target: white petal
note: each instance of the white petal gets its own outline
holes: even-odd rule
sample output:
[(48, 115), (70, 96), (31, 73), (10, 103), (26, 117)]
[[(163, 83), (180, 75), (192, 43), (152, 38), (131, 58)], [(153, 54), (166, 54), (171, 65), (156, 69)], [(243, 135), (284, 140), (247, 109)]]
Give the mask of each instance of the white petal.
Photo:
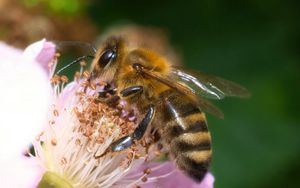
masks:
[(20, 59), (22, 52), (22, 50), (14, 48), (2, 42), (0, 42), (0, 60), (1, 60), (0, 62), (4, 60), (9, 61), (16, 61)]
[(17, 155), (26, 147), (45, 124), (47, 115), (48, 108), (50, 104), (51, 92), (46, 73), (42, 69), (37, 63), (33, 63), (27, 62), (28, 63), (20, 62), (22, 60), (16, 57), (17, 61), (13, 61), (5, 59), (1, 59), (0, 64), (0, 86), (1, 90), (0, 95), (0, 151), (0, 160), (9, 158)]
[(31, 188), (36, 187), (36, 186), (41, 178), (42, 174), (42, 169), (41, 169), (28, 158), (27, 159), (25, 158), (17, 157), (15, 158), (10, 158), (10, 160), (6, 162), (5, 163), (0, 161), (0, 165), (2, 170), (0, 170), (0, 187), (15, 188)]

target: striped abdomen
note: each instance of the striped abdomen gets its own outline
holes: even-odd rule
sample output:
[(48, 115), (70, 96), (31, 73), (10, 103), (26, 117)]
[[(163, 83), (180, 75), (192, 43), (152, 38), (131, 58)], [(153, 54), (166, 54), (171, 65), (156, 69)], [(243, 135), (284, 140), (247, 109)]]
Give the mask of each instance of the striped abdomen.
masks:
[(162, 93), (165, 102), (164, 106), (165, 114), (165, 119), (166, 125), (164, 125), (163, 136), (165, 140), (170, 146), (170, 153), (175, 160), (179, 168), (184, 171), (191, 177), (197, 181), (201, 181), (206, 173), (208, 169), (210, 162), (212, 153), (211, 148), (211, 138), (208, 129), (204, 113), (201, 112), (194, 102), (185, 96), (181, 95), (177, 93), (168, 92), (163, 94)]

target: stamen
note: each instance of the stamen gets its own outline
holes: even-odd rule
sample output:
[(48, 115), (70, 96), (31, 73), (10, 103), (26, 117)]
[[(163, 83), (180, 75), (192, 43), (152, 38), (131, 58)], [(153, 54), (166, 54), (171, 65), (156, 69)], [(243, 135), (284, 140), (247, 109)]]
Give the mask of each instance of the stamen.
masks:
[(50, 61), (48, 65), (49, 69), (49, 73), (50, 79), (54, 74), (57, 66), (58, 60), (58, 59), (60, 56), (60, 54), (58, 53), (56, 53), (53, 59)]
[(59, 116), (59, 114), (58, 110), (54, 109), (56, 110), (53, 110), (53, 115), (57, 117)]
[(81, 61), (80, 62), (80, 76), (82, 77), (84, 71), (84, 67), (85, 67), (87, 63), (83, 60)]
[(51, 143), (54, 147), (55, 146), (57, 145), (57, 140), (54, 138), (52, 138)]
[[(133, 109), (128, 111), (124, 102), (116, 99), (116, 104), (110, 105), (101, 102), (98, 97), (98, 90), (105, 87), (108, 84), (99, 80), (89, 80), (90, 76), (89, 72), (83, 70), (87, 62), (82, 61), (80, 71), (75, 73), (73, 85), (71, 90), (65, 90), (65, 84), (69, 81), (66, 76), (53, 75), (51, 81), (56, 99), (53, 109), (49, 115), (49, 123), (43, 132), (37, 138), (34, 144), (36, 155), (40, 160), (46, 170), (54, 173), (62, 177), (75, 187), (98, 187), (105, 188), (116, 187), (122, 183), (127, 182), (126, 186), (130, 186), (139, 185), (154, 180), (148, 176), (154, 170), (149, 168), (144, 170), (143, 173), (133, 176), (128, 176), (132, 169), (139, 167), (144, 161), (151, 160), (153, 157), (147, 154), (151, 143), (151, 139), (144, 139), (140, 141), (135, 141), (131, 147), (120, 152), (113, 152), (108, 149), (111, 144), (115, 141), (126, 135), (132, 134), (136, 127), (136, 115)], [(112, 92), (106, 97), (115, 97), (116, 95)]]

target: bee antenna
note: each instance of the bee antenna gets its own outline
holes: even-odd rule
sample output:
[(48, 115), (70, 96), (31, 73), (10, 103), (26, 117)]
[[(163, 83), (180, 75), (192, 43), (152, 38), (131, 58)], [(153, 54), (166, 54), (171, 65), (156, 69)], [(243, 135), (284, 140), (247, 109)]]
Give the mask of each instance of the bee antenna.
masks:
[(95, 57), (91, 55), (84, 55), (86, 56), (82, 56), (73, 61), (60, 69), (56, 72), (56, 74), (60, 74), (61, 72), (75, 64), (79, 63), (83, 60), (88, 58), (92, 59)]

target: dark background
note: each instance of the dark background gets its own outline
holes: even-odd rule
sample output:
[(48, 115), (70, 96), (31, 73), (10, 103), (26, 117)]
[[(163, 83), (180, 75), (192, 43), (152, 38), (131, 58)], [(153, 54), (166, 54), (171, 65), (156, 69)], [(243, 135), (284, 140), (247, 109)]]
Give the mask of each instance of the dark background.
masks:
[[(200, 1), (178, 0), (169, 1), (157, 0), (148, 1), (126, 0), (72, 1), (68, 0), (63, 4), (55, 0), (51, 3), (45, 0), (42, 4), (34, 0), (24, 0), (11, 7), (20, 7), (34, 18), (38, 15), (50, 20), (50, 23), (62, 22), (59, 27), (53, 26), (52, 33), (48, 30), (41, 32), (40, 36), (48, 36), (55, 39), (70, 40), (68, 33), (74, 34), (72, 40), (92, 40), (112, 25), (123, 23), (134, 23), (146, 26), (154, 26), (164, 29), (169, 35), (172, 45), (181, 53), (186, 67), (216, 75), (240, 83), (249, 89), (252, 94), (251, 99), (243, 100), (230, 98), (215, 102), (223, 111), (226, 119), (220, 120), (208, 115), (209, 127), (213, 137), (213, 146), (214, 152), (212, 170), (216, 180), (215, 188), (265, 188), (300, 187), (300, 124), (299, 106), (300, 56), (300, 1), (260, 0), (204, 0)], [(4, 32), (10, 28), (0, 25), (0, 34), (1, 40), (5, 40), (17, 46), (22, 46), (21, 39)], [(34, 41), (35, 37), (25, 38), (22, 45)], [(67, 25), (73, 25), (72, 29)]]

